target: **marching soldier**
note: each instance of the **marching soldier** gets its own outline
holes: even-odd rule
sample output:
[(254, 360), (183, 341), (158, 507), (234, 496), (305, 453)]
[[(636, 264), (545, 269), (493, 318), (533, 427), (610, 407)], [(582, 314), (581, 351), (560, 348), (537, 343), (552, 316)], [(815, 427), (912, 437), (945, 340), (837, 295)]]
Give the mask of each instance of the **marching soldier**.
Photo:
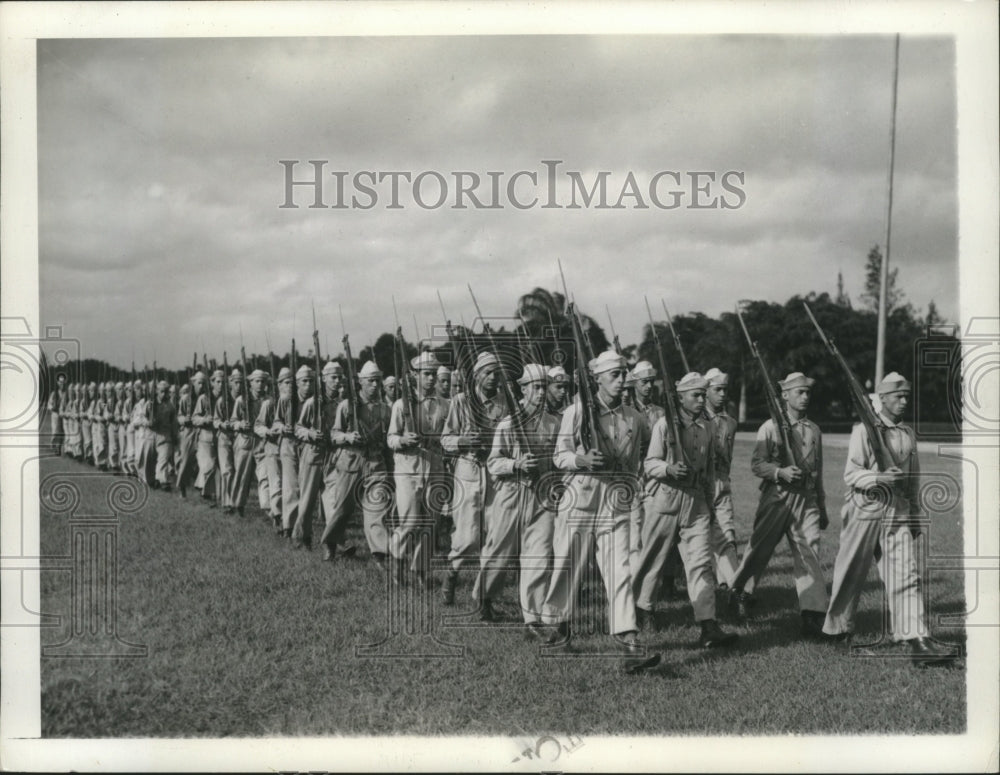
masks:
[(135, 464), (136, 476), (150, 486), (154, 486), (155, 481), (155, 447), (152, 435), (149, 430), (151, 413), (149, 402), (146, 397), (147, 385), (142, 381), (136, 380), (136, 398), (132, 411), (132, 425), (134, 429), (135, 447)]
[[(250, 397), (251, 411), (249, 415), (250, 429), (253, 436), (252, 451), (254, 475), (257, 482), (258, 504), (262, 511), (272, 519), (274, 515), (271, 506), (272, 475), (277, 481), (277, 486), (280, 494), (280, 473), (277, 467), (277, 449), (274, 445), (274, 471), (270, 474), (266, 460), (267, 433), (270, 423), (261, 424), (260, 419), (266, 403), (273, 405), (267, 391), (267, 374), (259, 369), (254, 369), (248, 377)], [(280, 504), (277, 511), (280, 518)]]
[(733, 582), (730, 594), (731, 604), (738, 616), (746, 618), (750, 603), (745, 587), (748, 581), (762, 575), (780, 539), (787, 534), (793, 559), (795, 580), (801, 612), (803, 635), (819, 638), (829, 601), (819, 560), (808, 538), (809, 530), (825, 526), (827, 519), (822, 474), (822, 439), (820, 429), (806, 417), (814, 380), (799, 372), (790, 374), (779, 385), (791, 425), (791, 443), (799, 445), (805, 471), (794, 465), (781, 467), (781, 435), (773, 420), (769, 419), (759, 429), (752, 459), (752, 472), (762, 480), (761, 496), (750, 540)]
[(78, 458), (81, 446), (78, 416), (79, 398), (79, 387), (77, 383), (70, 383), (67, 392), (67, 401), (63, 412), (64, 424), (66, 431), (64, 453), (73, 458)]
[(344, 543), (347, 524), (353, 514), (361, 511), (364, 530), (373, 562), (383, 571), (389, 549), (389, 519), (393, 501), (386, 462), (386, 442), (391, 410), (378, 396), (382, 373), (374, 362), (368, 360), (358, 374), (360, 386), (356, 416), (352, 415), (350, 401), (345, 399), (337, 406), (331, 436), (336, 453), (329, 456), (332, 479), (328, 480), (322, 497), (327, 520), (322, 539), (325, 554), (334, 555), (336, 545)]
[(295, 431), (299, 402), (292, 372), (289, 368), (283, 366), (278, 376), (279, 394), (271, 428), (272, 432), (278, 434), (279, 441), (279, 455), (281, 471), (282, 523), (282, 535), (291, 540), (293, 528), (298, 519), (299, 491), (298, 479), (299, 461), (299, 442), (295, 435)]
[(548, 412), (561, 417), (566, 408), (568, 391), (568, 376), (565, 370), (560, 364), (549, 369), (547, 373), (546, 408)]
[[(279, 385), (274, 385), (271, 393), (263, 401), (254, 426), (254, 430), (262, 447), (263, 453), (257, 472), (258, 482), (264, 481), (266, 485), (259, 485), (262, 502), (262, 509), (269, 514), (277, 534), (282, 535), (284, 530), (282, 520), (282, 494), (283, 490), (280, 451), (282, 432), (274, 429), (278, 399)], [(283, 393), (287, 393), (290, 380), (282, 383), (284, 387)], [(284, 374), (290, 370), (282, 368), (281, 373)]]
[(425, 584), (430, 560), (428, 554), (433, 548), (431, 530), (433, 515), (428, 499), (429, 487), (442, 486), (444, 469), (441, 450), (441, 434), (449, 410), (447, 402), (434, 394), (438, 362), (432, 353), (424, 352), (411, 360), (411, 368), (418, 373), (413, 410), (415, 416), (411, 417), (403, 399), (397, 399), (392, 406), (386, 444), (394, 454), (394, 477), (399, 523), (391, 535), (389, 546), (393, 561), (390, 567), (393, 583), (403, 584), (407, 557), (412, 555), (411, 567), (418, 585)]
[(452, 370), (442, 364), (438, 369), (437, 374), (437, 380), (435, 389), (438, 396), (446, 400), (450, 400), (452, 396), (451, 386), (452, 378)]
[(177, 416), (175, 406), (169, 401), (168, 384), (164, 379), (156, 384), (157, 398), (155, 406), (150, 401), (147, 406), (147, 414), (150, 423), (149, 432), (155, 447), (155, 480), (161, 489), (169, 492), (171, 488), (170, 481), (174, 449), (177, 439)]
[[(197, 395), (193, 394), (191, 384), (185, 384), (180, 390), (177, 409), (178, 437), (178, 443), (179, 455), (176, 470), (177, 474), (177, 486), (181, 497), (186, 498), (187, 489), (195, 480), (197, 473), (197, 465), (196, 458), (199, 429), (194, 426), (193, 417)], [(199, 372), (192, 377), (192, 384), (196, 384), (195, 391), (199, 395), (204, 381), (204, 375)]]
[(93, 445), (91, 411), (92, 406), (96, 401), (96, 384), (92, 382), (87, 384), (85, 392), (81, 391), (81, 398), (78, 410), (79, 424), (82, 441), (82, 460), (88, 464), (92, 462), (93, 454)]
[(108, 458), (107, 463), (109, 471), (116, 472), (120, 470), (121, 444), (120, 405), (124, 397), (124, 385), (120, 382), (113, 384), (109, 383), (109, 398), (107, 406), (108, 444)]
[(229, 376), (227, 393), (226, 377), (223, 371), (217, 371), (221, 388), (219, 399), (216, 401), (213, 425), (216, 430), (216, 445), (219, 483), (218, 490), (224, 513), (231, 514), (235, 511), (233, 497), (234, 461), (233, 447), (235, 434), (232, 423), (232, 415), (233, 407), (242, 387), (242, 373), (234, 368)]
[(391, 408), (397, 399), (398, 397), (397, 380), (395, 376), (389, 375), (383, 381), (384, 402)]
[[(234, 473), (232, 479), (230, 498), (231, 505), (240, 517), (244, 516), (245, 505), (249, 495), (252, 475), (256, 467), (254, 422), (259, 412), (262, 397), (260, 393), (262, 372), (254, 372), (248, 382), (247, 394), (249, 406), (244, 399), (244, 392), (241, 388), (238, 395), (234, 398), (231, 424), (234, 434), (233, 446), (234, 462)], [(239, 385), (242, 386), (242, 373), (234, 371), (234, 375), (240, 373)]]
[(627, 368), (624, 358), (609, 349), (588, 363), (598, 385), (595, 409), (594, 448), (587, 448), (581, 435), (583, 413), (592, 409), (582, 405), (582, 394), (563, 414), (554, 452), (555, 467), (566, 472), (565, 489), (555, 518), (553, 543), (554, 565), (543, 608), (544, 621), (558, 626), (548, 639), (552, 645), (566, 645), (571, 637), (570, 624), (592, 543), (596, 545), (597, 563), (606, 588), (610, 629), (618, 645), (628, 654), (641, 654), (629, 563), (629, 520), (633, 499), (638, 496), (637, 472), (641, 451), (648, 442), (645, 423), (636, 410), (623, 404), (622, 395)]
[(92, 404), (90, 413), (93, 451), (93, 465), (101, 471), (107, 470), (107, 434), (108, 430), (107, 423), (107, 384), (103, 382), (97, 386), (96, 397)]
[(322, 471), (326, 448), (326, 443), (319, 430), (319, 418), (313, 393), (314, 371), (309, 365), (301, 365), (296, 373), (297, 393), (301, 409), (294, 431), (298, 444), (298, 466), (296, 518), (290, 526), (293, 548), (312, 549), (312, 524), (315, 510), (320, 503), (319, 495), (322, 484)]
[[(629, 374), (633, 391), (633, 405), (645, 420), (650, 437), (657, 421), (665, 415), (664, 409), (652, 401), (655, 380), (658, 375), (652, 364), (647, 361), (638, 361)], [(630, 520), (630, 559), (633, 572), (637, 569), (642, 542), (642, 530), (645, 500), (645, 487), (639, 498), (636, 498)], [(672, 590), (676, 568), (680, 561), (679, 555), (676, 548), (669, 553), (664, 569), (664, 585)], [(644, 467), (642, 463), (637, 474), (641, 479), (645, 479)], [(646, 449), (641, 452), (644, 458)]]
[[(317, 509), (324, 517), (324, 528), (322, 544), (324, 561), (332, 561), (336, 555), (337, 542), (326, 542), (331, 539), (326, 530), (330, 525), (330, 514), (325, 508), (328, 497), (327, 493), (334, 488), (336, 479), (336, 468), (339, 451), (332, 446), (334, 422), (340, 399), (343, 370), (339, 363), (331, 360), (323, 366), (321, 392), (320, 396), (309, 396), (304, 402), (297, 430), (303, 442), (300, 454), (300, 497), (299, 508), (300, 518), (310, 525), (308, 544), (311, 543), (311, 526)], [(314, 372), (309, 368), (310, 380)]]
[(65, 435), (62, 412), (67, 399), (66, 392), (67, 376), (63, 373), (59, 373), (56, 378), (56, 389), (51, 391), (48, 400), (48, 409), (50, 416), (51, 448), (58, 455), (62, 454)]
[(493, 496), (493, 483), (487, 473), (486, 459), (492, 446), (494, 432), (498, 423), (507, 410), (505, 403), (498, 393), (498, 360), (492, 353), (481, 352), (473, 367), (473, 388), (457, 396), (451, 401), (441, 437), (441, 446), (446, 453), (457, 456), (454, 462), (454, 490), (449, 512), (454, 524), (448, 570), (442, 583), (442, 598), (445, 605), (453, 605), (459, 570), (463, 564), (473, 559), (480, 549), (483, 514), (490, 506)]
[(715, 438), (715, 494), (714, 507), (716, 519), (712, 522), (712, 545), (716, 561), (717, 579), (721, 587), (728, 589), (735, 575), (737, 567), (736, 534), (730, 475), (737, 422), (727, 411), (729, 376), (716, 368), (711, 368), (704, 376), (708, 382), (705, 411), (706, 416), (712, 424)]
[[(554, 506), (552, 490), (554, 482), (552, 455), (561, 419), (546, 409), (546, 369), (540, 364), (526, 364), (519, 380), (523, 396), (521, 407), (523, 418), (517, 418), (524, 432), (515, 431), (515, 419), (509, 412), (497, 426), (487, 463), (490, 475), (495, 479), (495, 494), (487, 516), (487, 532), (482, 551), (473, 597), (481, 602), (480, 616), (486, 622), (494, 619), (492, 601), (501, 590), (505, 572), (520, 563), (519, 600), (527, 631), (541, 638), (542, 611), (550, 577), (550, 559), (553, 549)], [(522, 439), (527, 439), (528, 447), (523, 446)]]
[(209, 388), (205, 386), (206, 375), (199, 370), (192, 381), (198, 394), (191, 422), (198, 430), (198, 436), (196, 456), (198, 467), (198, 475), (194, 485), (200, 487), (202, 499), (213, 509), (218, 505), (213, 495), (218, 493), (216, 473), (217, 452), (215, 424), (215, 405), (220, 399), (222, 387), (222, 372), (216, 371), (211, 375)]
[(956, 656), (955, 652), (936, 647), (929, 636), (918, 565), (921, 509), (919, 494), (920, 468), (914, 431), (902, 422), (911, 395), (911, 383), (897, 373), (892, 371), (875, 388), (882, 404), (878, 419), (883, 437), (893, 458), (891, 467), (880, 473), (866, 425), (859, 423), (852, 428), (844, 476), (847, 489), (840, 543), (833, 573), (833, 591), (822, 632), (836, 640), (848, 640), (853, 632), (855, 614), (873, 559), (878, 557), (880, 576), (885, 584), (892, 640), (909, 644), (913, 662), (918, 666), (943, 664)]
[(715, 447), (713, 430), (703, 414), (708, 381), (696, 372), (690, 372), (675, 385), (679, 404), (680, 440), (685, 459), (676, 460), (674, 441), (670, 436), (665, 416), (656, 422), (645, 461), (645, 471), (649, 481), (640, 557), (633, 580), (639, 625), (653, 621), (653, 607), (666, 560), (673, 546), (678, 545), (686, 575), (688, 592), (701, 633), (699, 643), (704, 649), (730, 645), (736, 641), (737, 635), (723, 631), (717, 624), (715, 606), (715, 584), (712, 563), (711, 537), (712, 511), (715, 495)]
[(126, 391), (126, 395), (120, 411), (121, 424), (125, 431), (124, 457), (122, 468), (124, 474), (128, 476), (137, 476), (136, 462), (137, 458), (135, 428), (132, 422), (132, 417), (135, 406), (137, 393), (137, 381), (130, 381)]

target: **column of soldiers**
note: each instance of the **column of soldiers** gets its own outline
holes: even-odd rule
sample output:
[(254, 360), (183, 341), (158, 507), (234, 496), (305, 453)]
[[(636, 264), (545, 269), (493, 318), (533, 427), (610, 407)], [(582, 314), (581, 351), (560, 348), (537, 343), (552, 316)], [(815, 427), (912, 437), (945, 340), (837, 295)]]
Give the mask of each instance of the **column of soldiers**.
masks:
[[(274, 386), (262, 370), (197, 372), (176, 392), (164, 381), (76, 385), (61, 375), (49, 399), (53, 451), (188, 497), (191, 492), (208, 507), (243, 516), (255, 481), (259, 506), (276, 533), (297, 549), (312, 549), (314, 519), (324, 525), (318, 542), (325, 562), (354, 554), (345, 537), (352, 518), (360, 517), (371, 560), (393, 585), (429, 590), (442, 511), (454, 525), (440, 580), (441, 602), (454, 606), (462, 570), (472, 570), (471, 597), (483, 622), (502, 618), (496, 607), (508, 574), (516, 573), (519, 610), (527, 634), (554, 649), (569, 647), (584, 577), (596, 568), (606, 591), (608, 630), (621, 654), (645, 654), (639, 635), (663, 628), (656, 606), (664, 604), (671, 554), (678, 552), (702, 648), (731, 647), (738, 635), (719, 626), (719, 607), (741, 622), (753, 617), (754, 590), (783, 537), (791, 550), (804, 638), (845, 642), (853, 633), (855, 612), (869, 568), (876, 561), (887, 590), (893, 639), (909, 643), (915, 664), (940, 664), (955, 655), (929, 638), (916, 559), (919, 466), (914, 433), (902, 420), (912, 386), (895, 372), (879, 383), (880, 421), (898, 464), (880, 471), (864, 424), (853, 428), (844, 479), (847, 495), (831, 596), (818, 557), (821, 531), (828, 525), (820, 428), (806, 417), (814, 379), (794, 372), (778, 384), (802, 465), (789, 465), (775, 421), (768, 420), (758, 430), (750, 467), (762, 488), (751, 535), (740, 560), (730, 479), (736, 422), (727, 412), (728, 376), (716, 368), (687, 374), (673, 385), (678, 423), (673, 425), (655, 398), (656, 367), (644, 360), (629, 369), (623, 356), (610, 349), (589, 361), (594, 407), (586, 408), (580, 391), (570, 400), (570, 377), (562, 367), (525, 362), (517, 382), (520, 398), (512, 407), (498, 386), (508, 376), (493, 352), (479, 352), (466, 375), (440, 364), (430, 350), (413, 357), (406, 376), (387, 376), (370, 360), (357, 373), (356, 402), (346, 396), (344, 370), (337, 361), (326, 362), (318, 379), (313, 367), (281, 368)], [(412, 380), (410, 398), (397, 395), (401, 379)], [(587, 437), (583, 416), (590, 410), (596, 422)], [(873, 506), (872, 488), (889, 493)], [(716, 606), (720, 589), (727, 605)]]

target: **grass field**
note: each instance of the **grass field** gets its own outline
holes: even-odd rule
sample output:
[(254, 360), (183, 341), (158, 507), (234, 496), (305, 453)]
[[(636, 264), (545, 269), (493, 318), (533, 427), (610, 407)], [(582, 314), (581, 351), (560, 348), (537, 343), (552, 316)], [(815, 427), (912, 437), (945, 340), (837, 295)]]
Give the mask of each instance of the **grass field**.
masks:
[[(154, 490), (140, 512), (122, 515), (118, 529), (118, 634), (125, 640), (148, 646), (148, 657), (133, 659), (42, 658), (42, 732), (45, 737), (381, 735), (514, 735), (539, 732), (601, 735), (730, 734), (958, 733), (966, 728), (965, 660), (950, 669), (914, 670), (899, 646), (878, 650), (879, 658), (853, 658), (829, 645), (801, 641), (787, 549), (781, 545), (758, 591), (760, 618), (737, 629), (742, 639), (728, 654), (696, 649), (697, 631), (687, 601), (673, 601), (663, 607), (669, 628), (644, 638), (664, 651), (664, 664), (639, 676), (623, 676), (618, 659), (600, 655), (608, 636), (577, 637), (575, 658), (544, 657), (518, 626), (514, 583), (507, 584), (501, 610), (509, 622), (486, 627), (470, 615), (465, 622), (444, 621), (436, 590), (428, 604), (433, 633), (451, 649), (427, 637), (402, 638), (407, 648), (460, 654), (452, 657), (365, 658), (355, 648), (384, 640), (389, 629), (386, 584), (362, 550), (358, 559), (323, 564), (318, 552), (295, 551), (275, 536), (254, 506), (242, 520)], [(936, 625), (934, 616), (965, 612), (961, 573), (952, 570), (926, 576), (933, 632), (943, 640), (964, 642), (964, 629)], [(824, 452), (832, 524), (823, 539), (822, 559), (828, 584), (837, 546), (846, 438), (830, 437)], [(82, 493), (78, 513), (102, 513), (110, 478), (69, 460), (42, 460), (41, 479), (54, 475), (75, 483)], [(62, 615), (62, 626), (43, 630), (42, 645), (63, 642), (69, 633), (72, 592), (70, 571), (42, 573), (42, 611)], [(749, 534), (758, 490), (748, 468), (751, 441), (739, 434), (733, 487), (742, 546)], [(936, 517), (930, 537), (930, 554), (962, 553), (961, 503)], [(41, 538), (42, 555), (70, 554), (68, 515), (49, 511), (42, 501)], [(874, 569), (859, 610), (858, 633), (875, 638), (881, 626), (882, 589)], [(592, 584), (586, 611), (598, 622), (604, 620), (603, 590)], [(957, 464), (922, 455), (924, 470), (962, 476)], [(472, 575), (463, 573), (456, 610), (469, 609)], [(365, 547), (357, 525), (350, 539)], [(391, 650), (393, 638), (374, 651)]]

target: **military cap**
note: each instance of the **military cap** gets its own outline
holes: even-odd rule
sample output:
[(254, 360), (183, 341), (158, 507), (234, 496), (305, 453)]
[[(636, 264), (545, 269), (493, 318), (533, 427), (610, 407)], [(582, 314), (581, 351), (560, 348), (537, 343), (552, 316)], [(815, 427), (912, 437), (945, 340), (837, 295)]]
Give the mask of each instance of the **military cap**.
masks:
[(199, 378), (204, 379), (205, 377), (205, 373), (201, 370), (199, 369), (192, 377), (192, 379), (197, 379)]
[(234, 367), (229, 377), (230, 381), (244, 378), (243, 377), (243, 372), (238, 368)]
[(451, 376), (451, 369), (445, 365), (438, 366), (437, 373), (437, 377), (447, 376)]
[(550, 381), (562, 382), (568, 380), (568, 376), (564, 368), (560, 365), (556, 365), (549, 369), (547, 373), (547, 376)]
[(60, 379), (65, 381), (67, 379), (67, 375), (64, 373), (59, 373), (56, 378), (58, 382)]
[(815, 383), (814, 379), (807, 377), (802, 372), (794, 372), (786, 376), (785, 380), (778, 382), (778, 386), (784, 391), (801, 387), (810, 387)]
[(492, 353), (483, 351), (479, 354), (473, 367), (473, 373), (476, 374), (485, 369), (491, 367), (496, 368), (499, 364), (497, 357)]
[(191, 388), (189, 384), (185, 384), (180, 387), (179, 393), (180, 391), (180, 394), (185, 394), (190, 392)]
[(221, 369), (216, 369), (212, 374), (212, 379), (215, 379), (217, 377), (220, 379), (225, 379), (225, 372)]
[(116, 390), (119, 389), (124, 389), (125, 386), (123, 382), (117, 382), (114, 386)]
[(395, 385), (397, 382), (396, 376), (390, 375), (383, 380), (383, 385), (387, 386), (390, 385)]
[(251, 372), (249, 376), (249, 380), (262, 380), (266, 379), (267, 375), (265, 372), (259, 369), (255, 369), (255, 370)]
[(679, 381), (675, 383), (677, 392), (684, 392), (702, 389), (706, 389), (709, 383), (699, 372), (689, 372)]
[(377, 377), (382, 377), (382, 372), (373, 361), (369, 360), (362, 367), (358, 375), (359, 379), (365, 379)]
[(891, 372), (880, 381), (876, 389), (877, 395), (883, 395), (901, 391), (910, 392), (912, 388), (911, 383), (904, 377), (896, 372)]
[(142, 380), (136, 380), (133, 386), (136, 387), (141, 387), (144, 385), (143, 384)]
[(720, 369), (713, 367), (703, 375), (708, 382), (710, 386), (727, 386), (729, 383), (729, 375), (721, 371)]
[(524, 366), (524, 370), (522, 375), (518, 380), (518, 384), (524, 385), (532, 382), (545, 381), (547, 376), (545, 367), (539, 364), (533, 363), (529, 363)]
[(158, 389), (167, 390), (169, 386), (167, 382), (164, 380), (160, 380), (156, 385), (157, 390)]
[(295, 376), (296, 380), (307, 379), (312, 379), (314, 375), (314, 371), (308, 364), (304, 364), (300, 366)]
[(331, 360), (324, 365), (321, 373), (324, 375), (338, 373), (342, 374), (344, 370), (342, 366), (337, 361)]
[(627, 368), (624, 358), (613, 350), (607, 350), (589, 362), (589, 367), (592, 373), (596, 375), (602, 373), (615, 369)]
[(632, 370), (630, 376), (633, 381), (637, 381), (641, 379), (653, 378), (657, 378), (657, 372), (650, 362), (644, 360), (638, 362)]
[(411, 366), (414, 370), (421, 371), (431, 370), (435, 371), (440, 364), (439, 363), (432, 352), (424, 351), (411, 360)]
[(290, 368), (286, 367), (282, 367), (280, 370), (277, 378), (278, 382), (286, 381), (287, 380), (291, 380), (293, 376)]

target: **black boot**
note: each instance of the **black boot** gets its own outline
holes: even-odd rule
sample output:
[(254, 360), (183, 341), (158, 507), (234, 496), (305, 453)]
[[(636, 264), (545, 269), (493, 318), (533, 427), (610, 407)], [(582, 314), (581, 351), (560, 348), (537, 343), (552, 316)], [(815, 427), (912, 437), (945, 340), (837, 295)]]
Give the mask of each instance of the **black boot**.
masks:
[(701, 635), (699, 641), (699, 645), (703, 648), (707, 649), (730, 646), (734, 644), (738, 639), (737, 633), (728, 633), (722, 630), (714, 619), (706, 620), (700, 622), (701, 630)]
[(454, 604), (455, 593), (455, 589), (457, 585), (458, 577), (458, 573), (453, 569), (449, 569), (442, 583), (442, 601), (444, 605), (450, 606)]
[(918, 667), (939, 666), (950, 663), (957, 656), (954, 651), (937, 648), (931, 639), (923, 637), (908, 640), (912, 662)]

